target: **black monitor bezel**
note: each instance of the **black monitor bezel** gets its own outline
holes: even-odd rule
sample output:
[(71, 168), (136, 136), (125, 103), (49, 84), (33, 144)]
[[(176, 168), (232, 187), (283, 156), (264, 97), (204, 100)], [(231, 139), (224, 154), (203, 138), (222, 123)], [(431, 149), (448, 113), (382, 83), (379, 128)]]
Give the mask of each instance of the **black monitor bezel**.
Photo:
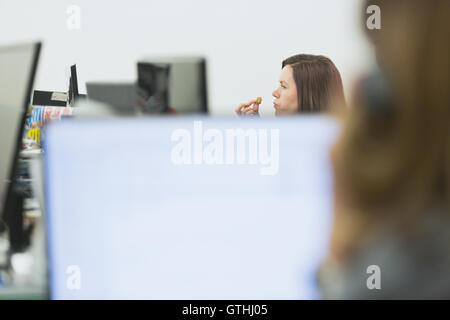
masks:
[[(10, 231), (9, 237), (11, 242), (11, 229), (20, 229), (20, 226), (16, 226), (17, 222), (24, 221), (17, 214), (16, 212), (11, 212), (9, 209), (11, 205), (14, 183), (13, 183), (18, 164), (18, 159), (22, 144), (23, 132), (24, 132), (26, 116), (29, 103), (31, 98), (31, 94), (35, 78), (37, 71), (37, 67), (42, 45), (42, 42), (36, 42), (32, 44), (34, 47), (33, 59), (28, 81), (27, 88), (23, 99), (22, 110), (22, 114), (20, 118), (20, 125), (19, 123), (16, 139), (15, 149), (13, 153), (12, 165), (10, 166), (9, 180), (4, 199), (3, 207), (1, 208), (1, 218), (7, 225)], [(15, 243), (11, 243), (11, 248), (14, 249), (15, 247), (20, 245)], [(16, 46), (9, 46), (2, 48), (7, 50)]]

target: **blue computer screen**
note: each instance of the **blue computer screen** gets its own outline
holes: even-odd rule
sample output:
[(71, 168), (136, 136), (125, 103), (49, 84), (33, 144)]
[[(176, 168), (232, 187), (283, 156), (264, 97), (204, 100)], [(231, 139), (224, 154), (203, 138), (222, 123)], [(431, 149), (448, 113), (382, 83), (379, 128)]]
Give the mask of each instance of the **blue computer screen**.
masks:
[(327, 253), (333, 208), (333, 187), (329, 156), (330, 147), (338, 135), (339, 127), (332, 119), (322, 116), (307, 116), (261, 119), (243, 118), (191, 117), (129, 119), (83, 120), (70, 119), (50, 125), (45, 133), (46, 214), (51, 297), (55, 299), (313, 299), (321, 297), (315, 281), (315, 271)]

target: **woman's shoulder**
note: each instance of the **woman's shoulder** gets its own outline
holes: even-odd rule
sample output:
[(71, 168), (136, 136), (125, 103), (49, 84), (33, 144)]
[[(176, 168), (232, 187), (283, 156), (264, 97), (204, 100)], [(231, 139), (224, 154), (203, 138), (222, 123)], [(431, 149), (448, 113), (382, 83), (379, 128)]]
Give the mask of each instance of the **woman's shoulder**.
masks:
[(418, 221), (413, 232), (406, 234), (396, 231), (389, 226), (379, 227), (348, 261), (344, 267), (335, 272), (336, 283), (322, 286), (325, 298), (348, 299), (413, 299), (450, 298), (450, 277), (448, 276), (450, 268), (450, 232), (448, 232), (450, 220), (450, 213), (443, 211), (435, 212), (427, 213)]

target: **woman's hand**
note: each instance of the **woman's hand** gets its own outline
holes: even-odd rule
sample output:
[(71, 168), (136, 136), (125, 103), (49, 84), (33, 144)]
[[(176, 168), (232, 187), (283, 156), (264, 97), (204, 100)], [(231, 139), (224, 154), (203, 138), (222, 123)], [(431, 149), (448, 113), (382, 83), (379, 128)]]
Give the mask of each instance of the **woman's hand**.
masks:
[(259, 104), (257, 103), (257, 99), (254, 99), (246, 103), (241, 103), (235, 110), (235, 112), (239, 115), (243, 115), (243, 116), (247, 115), (252, 116), (259, 116), (258, 109), (259, 111)]

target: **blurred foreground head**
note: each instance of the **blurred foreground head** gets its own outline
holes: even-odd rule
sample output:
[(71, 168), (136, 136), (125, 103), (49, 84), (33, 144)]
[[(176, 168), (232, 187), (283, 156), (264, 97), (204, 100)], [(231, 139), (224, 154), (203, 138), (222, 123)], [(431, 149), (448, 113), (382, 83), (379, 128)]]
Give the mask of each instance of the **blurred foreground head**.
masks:
[[(417, 244), (433, 240), (430, 234), (440, 235), (442, 230), (450, 230), (450, 41), (450, 1), (444, 0), (425, 1), (421, 0), (367, 1), (363, 8), (364, 18), (362, 25), (366, 27), (366, 8), (370, 5), (377, 5), (381, 12), (381, 29), (366, 30), (367, 35), (375, 47), (377, 59), (381, 72), (360, 82), (355, 91), (353, 104), (345, 122), (343, 133), (332, 152), (336, 186), (335, 207), (336, 215), (331, 244), (331, 257), (336, 261), (349, 262), (375, 232), (390, 230), (392, 234), (406, 240), (407, 248), (421, 250)], [(433, 264), (441, 262), (438, 255), (418, 260), (424, 263), (424, 270)], [(448, 237), (439, 242), (442, 250), (449, 253), (450, 242)], [(423, 230), (430, 224), (430, 230)], [(415, 268), (410, 264), (406, 268)]]

